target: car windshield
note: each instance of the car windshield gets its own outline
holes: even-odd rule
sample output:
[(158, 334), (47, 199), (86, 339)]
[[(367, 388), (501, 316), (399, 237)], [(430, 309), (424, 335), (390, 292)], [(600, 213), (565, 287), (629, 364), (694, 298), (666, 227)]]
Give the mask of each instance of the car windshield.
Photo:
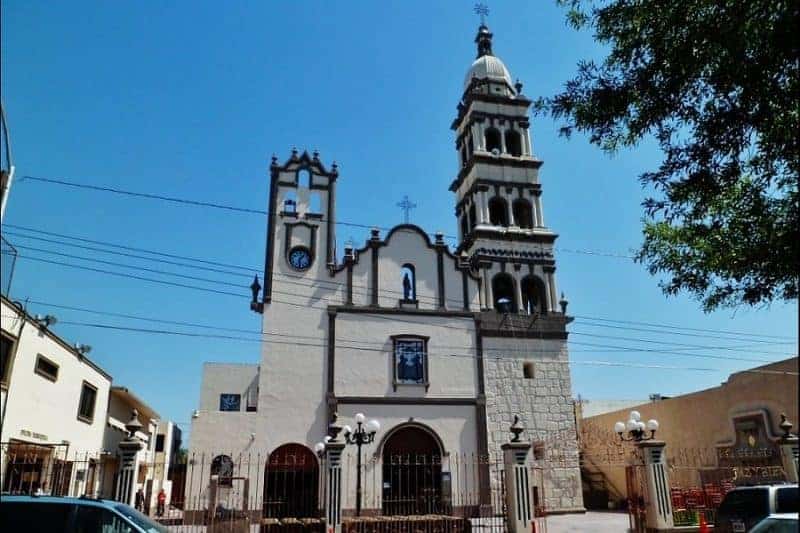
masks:
[(798, 530), (798, 520), (768, 518), (766, 518), (750, 531), (753, 533), (796, 533)]
[(113, 506), (117, 511), (148, 533), (169, 533), (165, 526), (159, 524), (141, 512), (125, 504), (117, 504)]
[(798, 487), (784, 487), (777, 489), (776, 500), (776, 513), (797, 513), (800, 509), (800, 502), (799, 504), (800, 497)]
[(750, 516), (765, 516), (769, 513), (768, 490), (765, 488), (755, 488), (757, 489), (734, 490), (727, 494), (719, 510), (719, 514), (727, 515)]

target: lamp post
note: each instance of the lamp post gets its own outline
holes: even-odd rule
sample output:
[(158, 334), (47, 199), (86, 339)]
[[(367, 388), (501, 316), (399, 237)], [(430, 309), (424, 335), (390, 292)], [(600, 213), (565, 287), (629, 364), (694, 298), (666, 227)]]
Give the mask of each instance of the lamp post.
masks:
[[(640, 442), (654, 439), (655, 434), (659, 427), (658, 421), (654, 419), (650, 419), (645, 423), (641, 421), (641, 416), (639, 412), (634, 410), (630, 412), (629, 419), (626, 423), (619, 421), (614, 426), (614, 430), (619, 436), (621, 441), (627, 441)], [(648, 437), (647, 431), (651, 432)], [(626, 430), (628, 435), (625, 435)]]
[[(355, 430), (346, 424), (342, 429), (344, 436), (345, 443), (351, 445), (356, 445), (357, 449), (357, 465), (356, 488), (356, 516), (360, 516), (361, 510), (362, 491), (361, 484), (361, 450), (362, 446), (373, 442), (376, 434), (380, 429), (380, 425), (378, 421), (373, 419), (367, 422), (364, 413), (356, 413), (355, 418), (356, 426)], [(322, 453), (325, 449), (326, 443), (318, 443), (315, 447), (316, 453)]]

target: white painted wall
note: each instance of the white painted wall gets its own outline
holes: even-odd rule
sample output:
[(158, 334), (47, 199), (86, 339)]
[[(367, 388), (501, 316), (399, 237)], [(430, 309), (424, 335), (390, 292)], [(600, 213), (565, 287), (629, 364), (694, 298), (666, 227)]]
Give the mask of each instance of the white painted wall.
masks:
[[(60, 444), (65, 441), (69, 442), (71, 449), (83, 452), (99, 452), (102, 448), (111, 377), (82, 357), (52, 333), (41, 331), (35, 323), (26, 320), (21, 336), (16, 340), (19, 344), (12, 364), (4, 423), (2, 429), (2, 441), (6, 442), (12, 439), (39, 444)], [(78, 419), (78, 410), (82, 387), (84, 380), (97, 388), (94, 416), (90, 423)], [(19, 331), (23, 314), (16, 308), (2, 299), (2, 330), (15, 338)], [(57, 381), (53, 382), (34, 371), (37, 354), (42, 354), (59, 366)]]
[[(377, 315), (341, 312), (336, 315), (336, 339), (335, 376), (334, 389), (337, 396), (372, 396), (455, 397), (474, 397), (477, 392), (477, 365), (475, 357), (475, 343), (474, 320), (470, 317), (461, 318), (414, 315)], [(420, 385), (398, 385), (397, 391), (393, 391), (392, 368), (394, 361), (392, 340), (390, 335), (412, 334), (430, 337), (428, 344), (429, 390)], [(347, 343), (344, 339), (358, 339), (360, 343)]]

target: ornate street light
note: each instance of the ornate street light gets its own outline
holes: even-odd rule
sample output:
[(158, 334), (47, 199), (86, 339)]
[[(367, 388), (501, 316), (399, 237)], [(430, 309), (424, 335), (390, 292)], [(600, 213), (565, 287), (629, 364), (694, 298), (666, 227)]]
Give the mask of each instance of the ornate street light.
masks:
[[(640, 412), (633, 410), (630, 414), (629, 419), (626, 423), (618, 422), (614, 425), (614, 430), (619, 436), (622, 441), (632, 441), (639, 442), (653, 439), (655, 434), (659, 427), (658, 421), (654, 419), (650, 419), (647, 423), (642, 422)], [(626, 438), (624, 434), (627, 431), (628, 435)], [(651, 432), (647, 437), (647, 431)]]
[(342, 431), (344, 436), (344, 440), (346, 444), (357, 446), (356, 507), (356, 516), (360, 516), (361, 510), (362, 491), (361, 484), (361, 450), (362, 446), (373, 442), (376, 434), (380, 429), (380, 425), (378, 421), (373, 419), (365, 423), (366, 418), (363, 413), (356, 413), (355, 418), (356, 426), (355, 431), (351, 426), (347, 425), (340, 428), (336, 423), (336, 415), (334, 415), (334, 420), (329, 427), (329, 432), (334, 435), (325, 437), (324, 442), (320, 442), (315, 445), (315, 450), (318, 455), (324, 454), (327, 443), (335, 439), (339, 432)]

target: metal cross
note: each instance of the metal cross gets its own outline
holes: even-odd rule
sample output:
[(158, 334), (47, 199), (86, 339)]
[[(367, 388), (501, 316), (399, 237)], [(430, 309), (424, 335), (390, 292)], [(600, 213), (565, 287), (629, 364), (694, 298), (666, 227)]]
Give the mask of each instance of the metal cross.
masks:
[(404, 223), (408, 225), (410, 218), (410, 211), (418, 206), (417, 204), (410, 202), (410, 201), (407, 195), (405, 195), (402, 202), (398, 202), (396, 205), (401, 208), (402, 211), (404, 211)]
[(485, 17), (489, 15), (489, 9), (487, 5), (482, 3), (478, 3), (474, 5), (474, 12), (480, 16), (481, 20), (481, 24), (484, 25), (485, 23)]

